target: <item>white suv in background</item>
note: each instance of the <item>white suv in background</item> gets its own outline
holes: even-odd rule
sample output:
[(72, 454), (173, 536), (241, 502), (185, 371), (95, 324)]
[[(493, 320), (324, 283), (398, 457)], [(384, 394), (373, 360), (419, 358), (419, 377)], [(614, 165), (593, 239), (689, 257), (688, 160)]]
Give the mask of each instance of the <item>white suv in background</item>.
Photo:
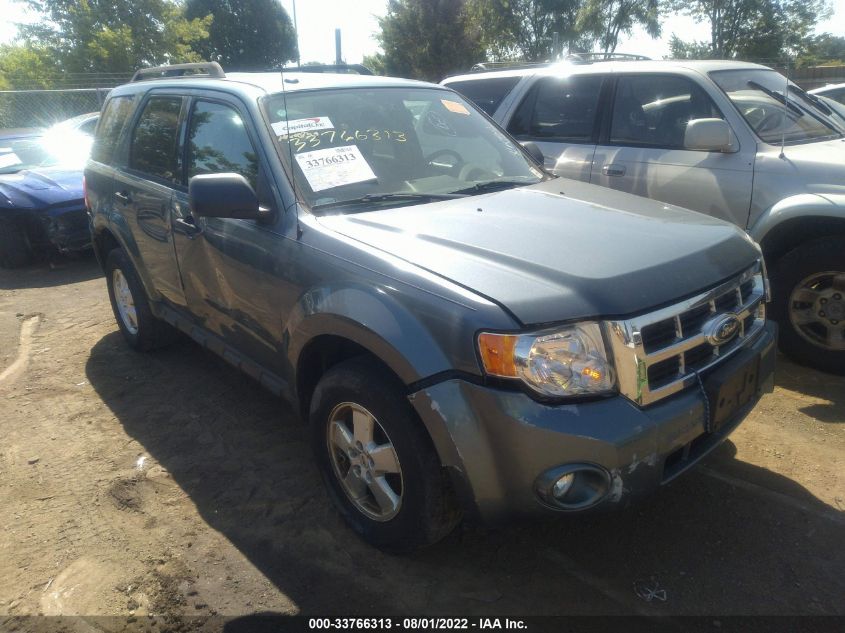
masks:
[(800, 362), (834, 373), (845, 373), (845, 130), (825, 102), (799, 88), (774, 70), (755, 64), (725, 61), (610, 61), (594, 63), (561, 63), (473, 73), (447, 78), (442, 83), (467, 96), (522, 143), (533, 142), (543, 151), (546, 168), (557, 175), (633, 193), (726, 219), (744, 228), (760, 244), (769, 265), (773, 288), (772, 316), (781, 324), (781, 349)]

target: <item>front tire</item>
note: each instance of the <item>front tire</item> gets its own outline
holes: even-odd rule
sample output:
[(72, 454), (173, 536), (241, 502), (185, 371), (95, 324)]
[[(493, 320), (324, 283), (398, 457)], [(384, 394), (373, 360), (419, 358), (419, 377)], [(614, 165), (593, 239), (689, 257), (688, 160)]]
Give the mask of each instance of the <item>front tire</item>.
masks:
[(798, 363), (835, 374), (845, 374), (845, 236), (831, 236), (810, 241), (789, 252), (777, 262), (771, 276), (773, 295), (771, 316), (780, 326), (779, 348)]
[(168, 324), (156, 318), (151, 310), (148, 298), (131, 261), (123, 249), (115, 248), (107, 255), (105, 269), (109, 295), (114, 314), (119, 327), (126, 341), (132, 349), (144, 352), (170, 344), (176, 337), (176, 331)]
[(329, 493), (338, 510), (353, 530), (371, 545), (392, 552), (406, 552), (437, 542), (452, 531), (461, 519), (447, 475), (441, 465), (431, 441), (404, 394), (403, 386), (394, 376), (374, 362), (363, 358), (344, 362), (330, 369), (319, 382), (311, 401), (310, 418), (313, 450)]
[(0, 221), (0, 267), (12, 269), (22, 267), (28, 264), (32, 261), (33, 255), (27, 234), (20, 222), (12, 220), (8, 221)]

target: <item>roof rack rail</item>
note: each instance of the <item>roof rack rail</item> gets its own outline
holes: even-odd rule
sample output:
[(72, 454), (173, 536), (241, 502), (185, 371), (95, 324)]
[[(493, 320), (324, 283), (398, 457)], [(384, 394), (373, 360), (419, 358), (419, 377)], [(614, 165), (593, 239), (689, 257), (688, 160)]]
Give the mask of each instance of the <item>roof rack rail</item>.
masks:
[(469, 72), (490, 72), (498, 70), (511, 69), (517, 69), (539, 67), (549, 66), (552, 62), (534, 62), (512, 61), (495, 61), (491, 62), (483, 62), (474, 64), (471, 68)]
[(283, 70), (293, 72), (318, 73), (331, 73), (348, 74), (373, 75), (372, 71), (362, 64), (308, 64), (310, 65), (292, 67), (288, 68), (283, 68)]
[(565, 62), (576, 64), (586, 64), (603, 61), (648, 61), (652, 59), (643, 55), (620, 53), (588, 52), (590, 53), (571, 53), (554, 60), (539, 62), (509, 61), (498, 61), (475, 63), (469, 71), (473, 73), (482, 72), (490, 72), (498, 70), (548, 67), (556, 63)]
[(133, 82), (157, 79), (202, 77), (217, 78), (226, 78), (225, 73), (219, 63), (215, 62), (201, 62), (197, 63), (191, 63), (177, 64), (147, 68), (137, 70), (130, 81)]
[(590, 63), (596, 61), (651, 61), (651, 58), (643, 55), (622, 53), (600, 52), (586, 52), (584, 53), (572, 53), (563, 57), (563, 61), (568, 61), (574, 63)]

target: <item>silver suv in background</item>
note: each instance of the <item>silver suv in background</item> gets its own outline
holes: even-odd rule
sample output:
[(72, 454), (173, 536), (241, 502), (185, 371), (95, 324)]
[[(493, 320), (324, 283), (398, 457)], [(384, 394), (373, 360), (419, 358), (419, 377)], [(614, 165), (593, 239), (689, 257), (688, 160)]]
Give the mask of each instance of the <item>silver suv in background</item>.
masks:
[(441, 82), (470, 98), (521, 142), (533, 142), (543, 151), (546, 168), (556, 174), (682, 206), (732, 222), (746, 229), (764, 252), (773, 285), (772, 315), (781, 325), (780, 348), (799, 362), (835, 373), (845, 373), (845, 147), (843, 122), (822, 99), (807, 93), (772, 69), (755, 64), (725, 61), (628, 61), (581, 64), (569, 62), (455, 76)]

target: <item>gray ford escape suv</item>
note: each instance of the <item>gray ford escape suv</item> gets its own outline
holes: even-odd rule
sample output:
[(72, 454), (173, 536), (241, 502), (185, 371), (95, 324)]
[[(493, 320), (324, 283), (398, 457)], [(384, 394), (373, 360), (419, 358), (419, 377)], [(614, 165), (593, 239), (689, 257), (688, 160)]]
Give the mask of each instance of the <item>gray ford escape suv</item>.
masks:
[(457, 93), (439, 86), (400, 79), (314, 74), (225, 74), (215, 63), (139, 71), (133, 82), (113, 90), (104, 108), (85, 178), (95, 248), (104, 269), (117, 322), (130, 347), (144, 351), (166, 344), (179, 329), (293, 403), (309, 423), (315, 454), (332, 499), (351, 526), (369, 542), (388, 549), (405, 550), (439, 540), (464, 516), (490, 521), (517, 514), (573, 512), (617, 507), (670, 481), (724, 440), (772, 383), (775, 327), (765, 321), (766, 281), (759, 249), (735, 226), (684, 209), (546, 174), (527, 152)]

